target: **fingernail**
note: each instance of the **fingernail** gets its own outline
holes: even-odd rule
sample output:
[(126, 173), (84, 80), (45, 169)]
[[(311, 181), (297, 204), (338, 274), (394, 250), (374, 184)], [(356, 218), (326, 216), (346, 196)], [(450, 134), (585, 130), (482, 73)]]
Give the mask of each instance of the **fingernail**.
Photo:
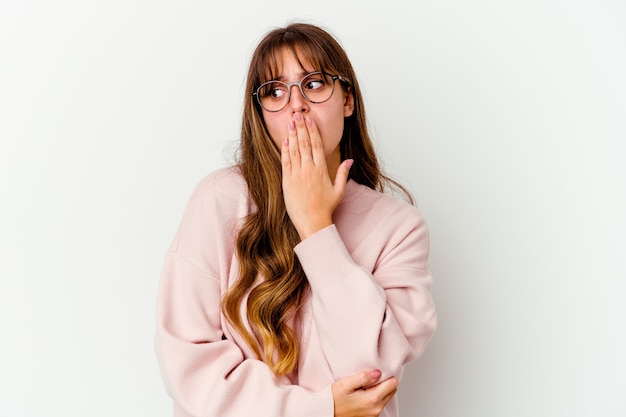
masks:
[(371, 371), (370, 374), (371, 378), (375, 380), (376, 379), (377, 379), (381, 376), (381, 372), (378, 370), (373, 370), (375, 371)]
[(313, 124), (313, 120), (309, 117), (306, 118), (306, 123), (308, 126), (312, 126)]
[(302, 114), (298, 112), (297, 111), (294, 115), (294, 119), (297, 121), (302, 121)]
[(283, 141), (283, 146), (287, 147), (289, 143), (289, 141), (288, 137), (285, 137)]
[(293, 120), (289, 122), (289, 129), (293, 131), (295, 130), (295, 123)]
[(348, 170), (353, 166), (354, 162), (354, 160), (350, 159), (348, 160), (347, 161), (347, 168)]

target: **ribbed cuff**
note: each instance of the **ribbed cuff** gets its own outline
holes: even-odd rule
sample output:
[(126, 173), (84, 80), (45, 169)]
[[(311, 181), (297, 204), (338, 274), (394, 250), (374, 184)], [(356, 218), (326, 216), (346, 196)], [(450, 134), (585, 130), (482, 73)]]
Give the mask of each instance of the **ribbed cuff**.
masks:
[(282, 403), (283, 407), (280, 414), (281, 417), (289, 417), (293, 416), (302, 417), (334, 417), (334, 402), (330, 385), (323, 390), (312, 392), (300, 387), (292, 386), (285, 390)]

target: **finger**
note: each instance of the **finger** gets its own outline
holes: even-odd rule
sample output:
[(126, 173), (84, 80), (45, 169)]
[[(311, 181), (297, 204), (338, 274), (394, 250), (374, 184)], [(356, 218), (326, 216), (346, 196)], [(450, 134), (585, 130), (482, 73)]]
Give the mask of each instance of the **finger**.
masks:
[(362, 388), (370, 385), (376, 382), (380, 377), (382, 373), (378, 370), (373, 370), (371, 371), (367, 371), (361, 372), (357, 374), (342, 378), (340, 381), (346, 393), (347, 392), (353, 392)]
[(334, 200), (338, 203), (343, 199), (347, 185), (349, 171), (354, 161), (350, 159), (342, 162), (338, 168), (335, 177), (333, 185), (333, 196)]
[(302, 162), (309, 162), (313, 160), (311, 149), (311, 143), (308, 129), (303, 116), (301, 112), (296, 112), (293, 116), (295, 123), (297, 134), (299, 150), (300, 155)]
[(341, 198), (345, 192), (345, 190), (349, 174), (350, 169), (354, 162), (351, 158), (342, 162), (338, 168), (333, 186), (336, 193)]
[(306, 117), (305, 121), (308, 129), (309, 136), (312, 155), (313, 160), (315, 165), (326, 165), (326, 160), (324, 150), (323, 141), (319, 132), (317, 125), (311, 117)]
[(288, 139), (289, 147), (288, 151), (292, 168), (296, 168), (300, 167), (301, 160), (299, 146), (298, 137), (294, 120), (290, 120), (288, 126)]
[(382, 400), (383, 399), (391, 395), (392, 396), (397, 390), (399, 382), (396, 377), (391, 377), (372, 387), (368, 390)]
[(282, 168), (283, 174), (290, 174), (291, 172), (291, 159), (289, 151), (289, 138), (285, 137), (282, 143), (281, 150), (281, 158)]
[(397, 391), (397, 387), (391, 391), (380, 400), (380, 405), (384, 408), (391, 399), (396, 395)]
[(397, 388), (396, 388), (384, 397), (381, 401), (383, 407), (390, 401), (397, 392)]

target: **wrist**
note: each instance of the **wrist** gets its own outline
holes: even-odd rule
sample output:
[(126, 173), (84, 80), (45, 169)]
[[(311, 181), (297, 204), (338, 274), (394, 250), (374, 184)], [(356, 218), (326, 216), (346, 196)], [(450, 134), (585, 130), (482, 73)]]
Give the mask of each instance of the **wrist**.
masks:
[(301, 228), (296, 228), (297, 231), (300, 237), (301, 241), (330, 226), (333, 224), (332, 220), (325, 221), (321, 221)]

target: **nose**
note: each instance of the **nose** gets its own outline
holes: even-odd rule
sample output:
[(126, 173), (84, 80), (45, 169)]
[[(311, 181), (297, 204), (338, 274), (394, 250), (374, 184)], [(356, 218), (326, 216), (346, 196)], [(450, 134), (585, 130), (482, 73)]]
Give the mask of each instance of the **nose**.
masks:
[(292, 112), (304, 112), (308, 110), (308, 100), (303, 96), (301, 91), (298, 85), (290, 85), (290, 100), (289, 104), (291, 108)]

